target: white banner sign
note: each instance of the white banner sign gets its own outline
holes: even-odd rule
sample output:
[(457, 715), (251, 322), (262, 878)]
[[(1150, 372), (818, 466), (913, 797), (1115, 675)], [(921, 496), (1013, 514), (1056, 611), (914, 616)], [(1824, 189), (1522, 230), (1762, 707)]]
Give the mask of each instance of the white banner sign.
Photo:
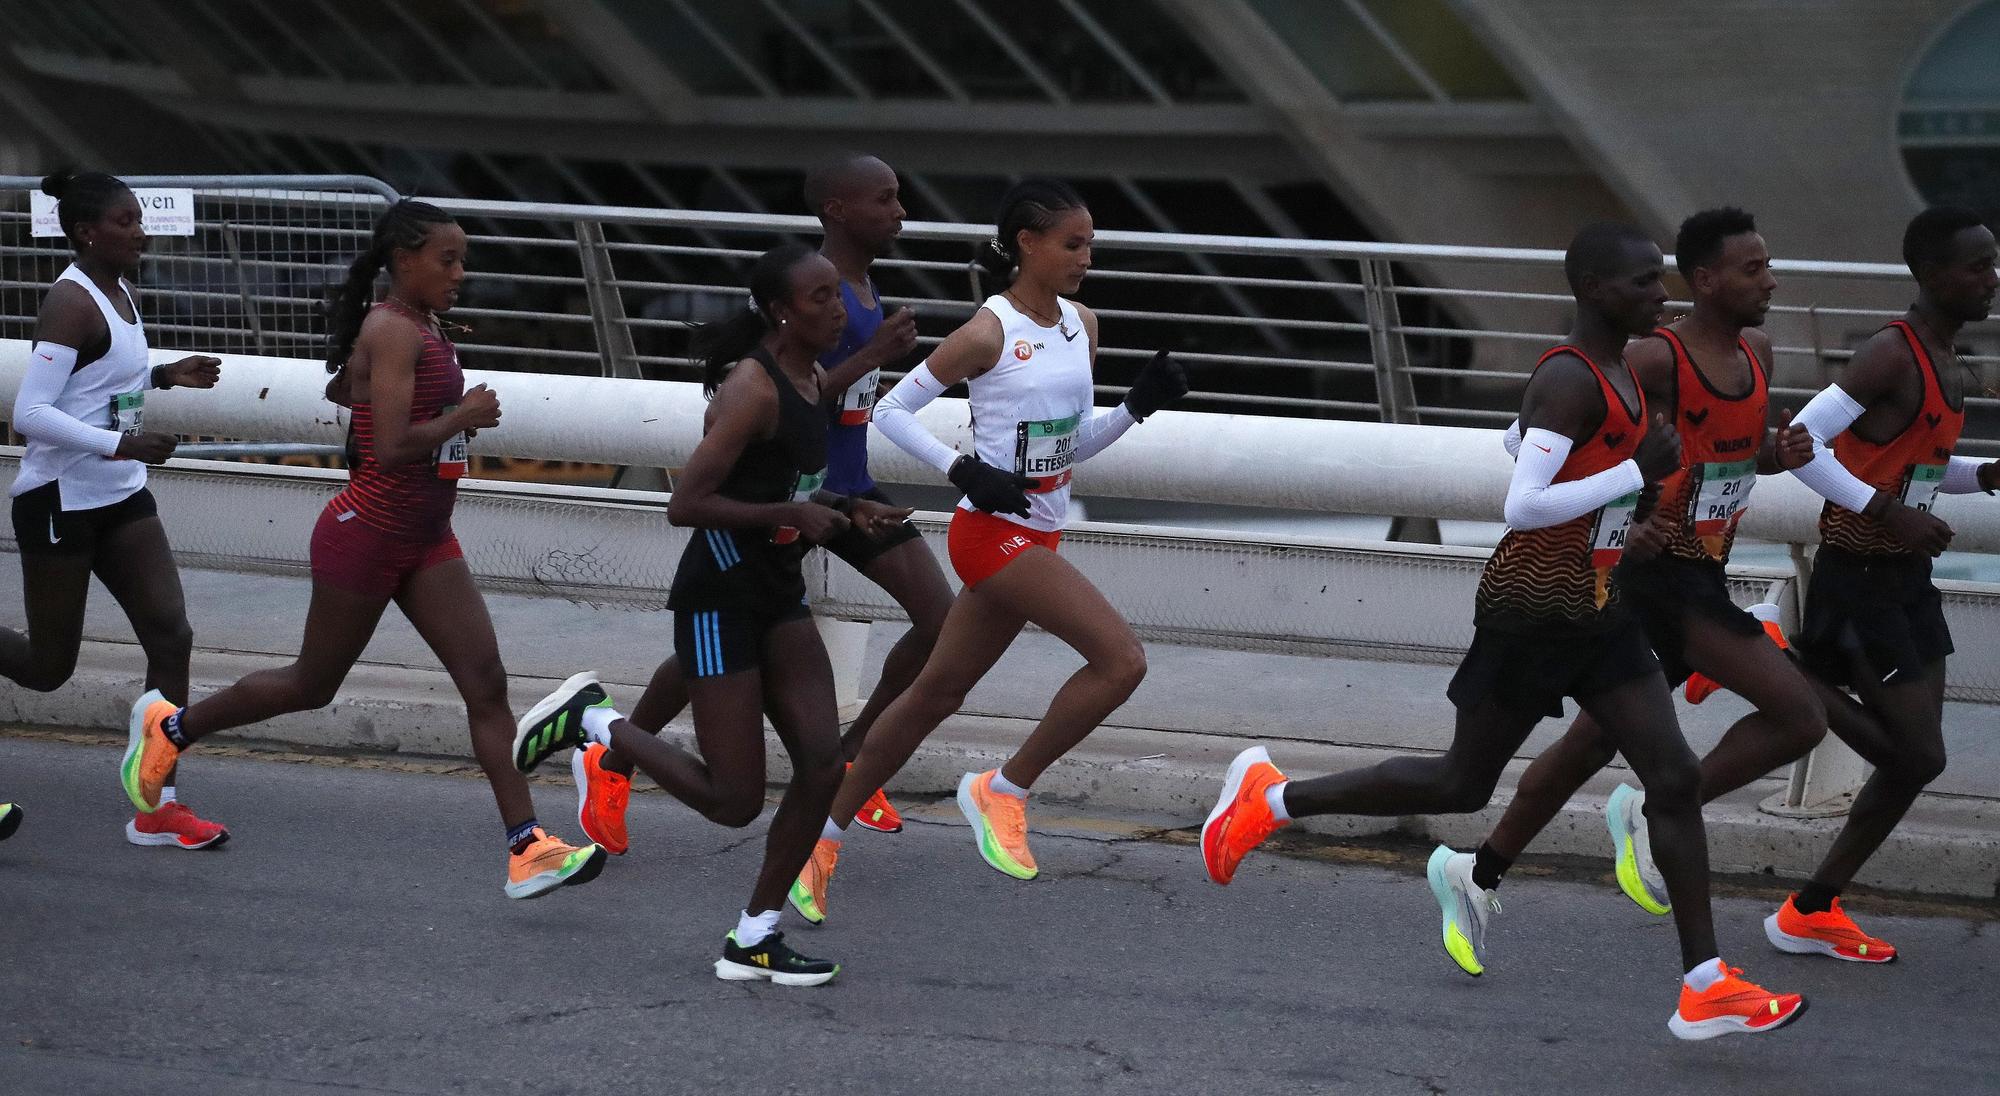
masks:
[[(193, 190), (180, 188), (134, 188), (134, 192), (142, 211), (142, 222), (148, 236), (194, 236), (195, 230)], [(58, 200), (38, 190), (30, 191), (32, 235), (36, 237), (60, 237), (64, 235), (57, 214)]]

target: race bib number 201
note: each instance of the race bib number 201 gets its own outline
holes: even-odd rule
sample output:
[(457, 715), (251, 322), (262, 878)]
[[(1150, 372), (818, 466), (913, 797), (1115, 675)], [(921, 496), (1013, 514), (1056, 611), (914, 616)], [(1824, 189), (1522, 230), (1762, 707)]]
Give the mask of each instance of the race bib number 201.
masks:
[(1027, 488), (1027, 493), (1049, 493), (1067, 485), (1071, 481), (1076, 436), (1081, 420), (1081, 413), (1061, 419), (1024, 421), (1017, 425), (1016, 472), (1037, 481), (1034, 486)]

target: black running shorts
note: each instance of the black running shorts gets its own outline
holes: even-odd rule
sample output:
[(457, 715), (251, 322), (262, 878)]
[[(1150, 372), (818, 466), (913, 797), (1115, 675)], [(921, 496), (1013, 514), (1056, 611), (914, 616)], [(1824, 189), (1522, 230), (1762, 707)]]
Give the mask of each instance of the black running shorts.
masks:
[(1587, 636), (1539, 636), (1533, 633), (1480, 628), (1447, 689), (1447, 697), (1461, 710), (1495, 699), (1505, 707), (1558, 718), (1564, 714), (1563, 697), (1586, 699), (1640, 676), (1660, 673), (1660, 665), (1640, 625), (1629, 617), (1609, 630)]
[[(826, 550), (841, 559), (857, 571), (862, 571), (873, 561), (892, 549), (921, 537), (921, 532), (911, 523), (905, 522), (890, 534), (878, 538), (851, 527), (823, 545)], [(894, 502), (878, 488), (871, 488), (854, 496), (894, 507)]]
[(674, 647), (684, 676), (692, 678), (717, 677), (755, 668), (760, 665), (763, 639), (774, 626), (811, 616), (808, 605), (802, 601), (793, 605), (759, 608), (732, 608), (701, 610), (677, 610), (674, 614)]
[(1729, 594), (1723, 563), (1662, 555), (1646, 562), (1628, 562), (1621, 566), (1616, 577), (1623, 605), (1633, 613), (1657, 656), (1670, 686), (1677, 687), (1694, 672), (1685, 662), (1685, 621), (1692, 615), (1712, 620), (1739, 636), (1763, 637), (1762, 623), (1734, 603)]
[(143, 487), (116, 503), (91, 509), (66, 511), (62, 509), (59, 480), (51, 482), (13, 497), (12, 516), (18, 549), (25, 554), (94, 554), (102, 538), (118, 528), (135, 521), (156, 516), (157, 505), (149, 490)]
[(1815, 556), (1801, 630), (1792, 642), (1808, 670), (1829, 684), (1850, 687), (1864, 673), (1884, 682), (1917, 678), (1927, 667), (1953, 653), (1954, 648), (1942, 608), (1942, 598), (1931, 579), (1932, 560), (1920, 555), (1868, 556), (1823, 546)]

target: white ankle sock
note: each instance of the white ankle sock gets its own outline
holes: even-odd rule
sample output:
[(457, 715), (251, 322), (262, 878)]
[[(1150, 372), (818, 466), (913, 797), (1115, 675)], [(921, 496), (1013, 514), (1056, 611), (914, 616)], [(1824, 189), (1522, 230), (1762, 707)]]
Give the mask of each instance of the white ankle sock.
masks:
[(845, 833), (845, 828), (838, 826), (828, 818), (823, 823), (821, 839), (840, 843), (844, 841)]
[(1275, 819), (1281, 822), (1290, 822), (1291, 818), (1284, 802), (1284, 793), (1289, 781), (1281, 781), (1268, 787), (1265, 794), (1267, 805)]
[(779, 921), (779, 911), (775, 910), (754, 914), (746, 910), (741, 913), (734, 934), (738, 946), (748, 948), (761, 943), (776, 931)]
[(1705, 992), (1724, 976), (1725, 970), (1718, 956), (1696, 966), (1684, 975), (1684, 985), (1697, 992)]
[(581, 720), (587, 739), (591, 742), (610, 747), (610, 727), (615, 721), (625, 718), (622, 714), (609, 707), (592, 707), (584, 710)]
[(176, 788), (173, 786), (164, 786), (160, 789), (159, 800), (160, 805), (176, 801)]
[(1021, 787), (1008, 780), (999, 769), (995, 769), (993, 775), (990, 786), (993, 791), (1023, 799), (1027, 798), (1029, 794), (1029, 789)]

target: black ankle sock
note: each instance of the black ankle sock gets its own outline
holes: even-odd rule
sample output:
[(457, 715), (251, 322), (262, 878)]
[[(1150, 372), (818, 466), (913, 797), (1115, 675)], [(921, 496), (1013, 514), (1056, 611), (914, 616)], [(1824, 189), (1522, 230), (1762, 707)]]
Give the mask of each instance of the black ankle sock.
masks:
[(1831, 909), (1833, 901), (1839, 894), (1838, 888), (1830, 888), (1814, 882), (1808, 882), (1797, 894), (1793, 901), (1796, 911), (1805, 914), (1825, 912)]
[(1487, 890), (1497, 889), (1504, 874), (1512, 864), (1512, 860), (1499, 854), (1487, 843), (1482, 843), (1475, 852), (1475, 862), (1472, 869), (1472, 878), (1475, 885)]
[(507, 832), (507, 842), (510, 853), (519, 854), (533, 839), (533, 831), (539, 826), (538, 822), (533, 816), (518, 825), (509, 828)]
[(184, 750), (189, 746), (189, 742), (184, 736), (181, 729), (182, 718), (186, 708), (178, 708), (163, 721), (161, 729), (165, 737), (174, 744), (176, 748)]

